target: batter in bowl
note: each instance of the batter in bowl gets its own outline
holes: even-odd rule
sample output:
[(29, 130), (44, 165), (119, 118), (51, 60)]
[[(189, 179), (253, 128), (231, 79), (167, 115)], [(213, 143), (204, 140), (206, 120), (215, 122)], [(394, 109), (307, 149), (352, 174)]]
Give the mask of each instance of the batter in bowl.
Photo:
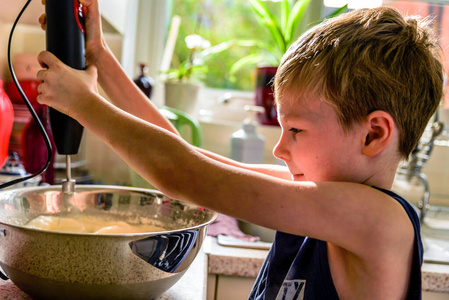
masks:
[(104, 234), (118, 234), (137, 233), (156, 232), (165, 231), (166, 229), (157, 226), (140, 224), (138, 225), (132, 225), (126, 222), (109, 220), (96, 216), (81, 216), (78, 218), (63, 217), (59, 216), (41, 215), (29, 221), (25, 226), (29, 228), (44, 230), (64, 232), (81, 233)]

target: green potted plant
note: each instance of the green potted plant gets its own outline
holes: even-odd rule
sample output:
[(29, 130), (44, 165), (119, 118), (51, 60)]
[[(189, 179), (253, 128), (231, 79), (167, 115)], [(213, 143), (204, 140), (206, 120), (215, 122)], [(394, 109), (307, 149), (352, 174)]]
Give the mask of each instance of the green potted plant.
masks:
[[(230, 73), (233, 74), (246, 65), (251, 64), (257, 65), (256, 88), (256, 105), (265, 107), (265, 113), (261, 117), (261, 123), (267, 125), (278, 125), (276, 110), (273, 105), (274, 101), (271, 88), (269, 84), (274, 76), (277, 68), (283, 55), (288, 48), (305, 29), (299, 30), (298, 26), (302, 21), (309, 6), (313, 0), (299, 0), (295, 2), (287, 0), (282, 0), (277, 3), (280, 7), (281, 15), (279, 19), (272, 13), (263, 0), (249, 0), (259, 24), (266, 29), (270, 37), (265, 40), (253, 40), (239, 41), (238, 45), (243, 45), (252, 47), (256, 47), (261, 50), (255, 54), (251, 54), (240, 59), (231, 68)], [(328, 18), (335, 16), (347, 10), (347, 5), (346, 5), (335, 10)], [(323, 21), (317, 19), (317, 23)]]
[(211, 47), (210, 42), (198, 35), (192, 34), (185, 38), (186, 47), (189, 49), (189, 56), (175, 68), (170, 69), (165, 73), (166, 77), (165, 84), (165, 105), (171, 107), (175, 108), (190, 114), (194, 114), (198, 97), (199, 91), (202, 85), (201, 80), (207, 70), (205, 63), (207, 56), (221, 52), (230, 47), (228, 44), (224, 43)]

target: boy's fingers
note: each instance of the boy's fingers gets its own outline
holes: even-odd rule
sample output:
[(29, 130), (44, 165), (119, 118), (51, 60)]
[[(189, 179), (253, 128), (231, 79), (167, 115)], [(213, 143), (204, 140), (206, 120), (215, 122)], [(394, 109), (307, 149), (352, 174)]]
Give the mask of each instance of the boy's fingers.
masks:
[(45, 24), (46, 22), (46, 14), (42, 14), (39, 18), (39, 20), (38, 18), (40, 24)]
[[(39, 70), (36, 75), (36, 77), (39, 81), (43, 82), (44, 80), (44, 71), (46, 70)], [(38, 92), (40, 93), (39, 89), (39, 85), (38, 88)]]
[(84, 7), (85, 10), (87, 10), (87, 13), (85, 21), (86, 21), (86, 27), (88, 31), (88, 34), (91, 33), (95, 36), (95, 35), (99, 35), (101, 31), (101, 27), (99, 19), (100, 18), (100, 14), (99, 10), (98, 1), (90, 0), (80, 0), (80, 2)]
[(38, 94), (42, 94), (44, 82), (43, 82), (39, 84), (37, 90)]
[(59, 62), (59, 60), (55, 55), (48, 51), (42, 51), (38, 56), (38, 61), (41, 66), (41, 67), (46, 68), (53, 66)]
[(45, 30), (46, 28), (46, 16), (47, 15), (43, 14), (39, 17), (39, 22), (41, 26), (41, 28)]
[[(42, 68), (48, 68), (48, 66), (45, 61), (45, 58), (43, 52), (39, 53), (39, 54), (37, 58), (39, 63)], [(39, 70), (38, 74), (41, 73)]]

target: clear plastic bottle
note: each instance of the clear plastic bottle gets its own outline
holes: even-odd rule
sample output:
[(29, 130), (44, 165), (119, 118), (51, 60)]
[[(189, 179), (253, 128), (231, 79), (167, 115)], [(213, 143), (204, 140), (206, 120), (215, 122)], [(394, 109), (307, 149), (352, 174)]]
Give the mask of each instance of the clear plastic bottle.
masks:
[(257, 124), (256, 117), (257, 113), (263, 113), (265, 108), (258, 106), (252, 106), (248, 105), (244, 108), (247, 112), (247, 117), (244, 121), (242, 128), (235, 132), (231, 136), (231, 158), (238, 161), (246, 163), (263, 163), (263, 158), (265, 143), (265, 138), (256, 132)]

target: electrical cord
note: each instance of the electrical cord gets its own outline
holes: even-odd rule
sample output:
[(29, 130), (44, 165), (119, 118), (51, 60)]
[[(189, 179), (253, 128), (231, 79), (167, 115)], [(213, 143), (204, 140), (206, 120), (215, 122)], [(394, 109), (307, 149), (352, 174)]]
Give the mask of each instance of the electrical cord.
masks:
[(7, 57), (9, 67), (12, 78), (18, 90), (34, 120), (38, 127), (41, 134), (44, 139), (46, 145), (47, 153), (47, 158), (46, 163), (42, 169), (36, 173), (7, 182), (0, 185), (0, 190), (5, 188), (16, 184), (33, 178), (43, 173), (47, 169), (51, 162), (52, 158), (52, 147), (51, 142), (45, 130), (45, 129), (35, 111), (27, 97), (23, 91), (18, 81), (13, 68), (11, 60), (11, 44), (13, 35), (15, 28), (19, 21), (22, 15), (32, 0), (27, 0), (26, 4), (23, 7), (13, 24), (10, 34), (8, 42)]

